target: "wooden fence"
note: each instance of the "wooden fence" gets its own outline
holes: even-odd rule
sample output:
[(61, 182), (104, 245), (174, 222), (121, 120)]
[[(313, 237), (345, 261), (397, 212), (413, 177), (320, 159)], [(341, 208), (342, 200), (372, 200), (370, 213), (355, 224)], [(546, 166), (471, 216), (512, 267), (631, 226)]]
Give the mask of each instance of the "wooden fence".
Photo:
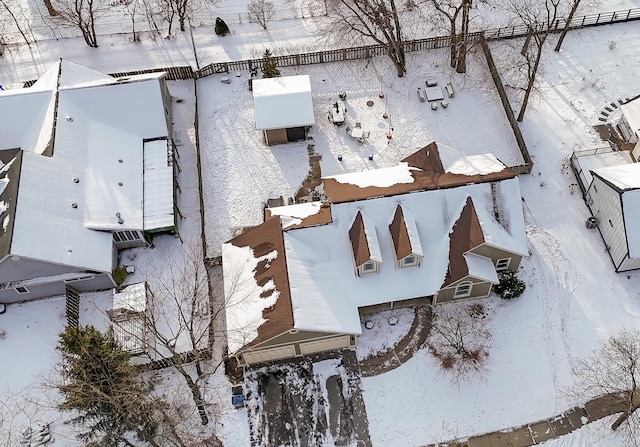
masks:
[[(340, 62), (353, 60), (366, 59), (387, 54), (384, 45), (376, 44), (364, 46), (279, 56), (274, 56), (278, 66), (285, 67), (306, 65), (330, 62)], [(604, 25), (614, 23), (640, 20), (640, 7), (626, 10), (586, 15), (581, 17), (575, 17), (570, 23), (570, 29)], [(248, 71), (251, 66), (256, 67), (260, 65), (262, 59), (245, 60), (213, 63), (193, 72), (193, 77), (197, 79), (219, 73), (228, 73), (234, 71)], [(530, 29), (525, 25), (505, 27), (470, 33), (469, 38), (472, 44), (479, 42), (482, 35), (487, 41), (525, 37)], [(427, 38), (412, 40), (404, 42), (404, 48), (406, 52), (417, 51), (449, 47), (451, 43), (450, 36), (437, 36)], [(559, 19), (551, 25), (552, 31), (559, 32), (563, 29), (566, 23), (566, 19)], [(538, 32), (546, 31), (549, 27), (539, 24), (534, 30)]]
[(520, 130), (519, 124), (512, 109), (503, 84), (501, 78), (494, 61), (488, 45), (485, 39), (481, 37), (480, 41), (481, 47), (485, 56), (490, 72), (500, 98), (502, 105), (515, 138), (521, 154), (524, 161), (524, 165), (514, 166), (511, 167), (517, 174), (530, 173), (533, 167), (533, 163)]

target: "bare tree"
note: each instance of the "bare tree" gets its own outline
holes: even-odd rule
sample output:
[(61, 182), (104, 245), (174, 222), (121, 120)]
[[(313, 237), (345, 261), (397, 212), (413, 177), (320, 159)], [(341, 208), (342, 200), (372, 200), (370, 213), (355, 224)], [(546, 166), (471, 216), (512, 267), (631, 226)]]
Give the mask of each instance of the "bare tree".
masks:
[(466, 73), (466, 58), (468, 43), (469, 22), (470, 18), (469, 11), (471, 0), (431, 0), (434, 7), (449, 23), (449, 33), (451, 42), (450, 53), (450, 64), (452, 68), (455, 68), (458, 73)]
[(25, 42), (30, 46), (31, 40), (27, 35), (28, 32), (26, 28), (25, 22), (19, 20), (18, 15), (23, 15), (22, 4), (19, 3), (12, 0), (0, 0), (0, 20), (12, 23)]
[(630, 330), (625, 329), (616, 335), (609, 338), (602, 347), (585, 359), (578, 361), (575, 366), (574, 371), (576, 377), (575, 386), (569, 391), (582, 400), (585, 396), (598, 397), (603, 396), (612, 397), (605, 402), (610, 402), (612, 414), (622, 412), (616, 421), (612, 425), (612, 430), (623, 428), (629, 446), (640, 446), (640, 415), (637, 411), (640, 407), (640, 330), (636, 329)]
[(446, 372), (451, 373), (452, 380), (457, 383), (466, 378), (472, 373), (483, 374), (491, 345), (492, 335), (488, 328), (487, 315), (482, 303), (467, 304), (454, 302), (435, 306), (431, 334), (427, 342), (430, 352), (439, 362), (442, 369)]
[(266, 30), (269, 22), (276, 16), (276, 10), (274, 5), (271, 1), (265, 0), (253, 0), (247, 5), (248, 10), (248, 14), (251, 21), (259, 24)]
[(105, 11), (107, 5), (105, 0), (54, 0), (52, 4), (59, 13), (57, 18), (65, 24), (79, 29), (87, 45), (96, 48), (98, 47), (98, 41), (95, 26), (96, 19)]
[(504, 8), (508, 11), (515, 14), (518, 18), (528, 29), (528, 34), (521, 52), (525, 62), (527, 85), (523, 88), (524, 94), (522, 104), (516, 121), (522, 122), (528, 105), (529, 99), (534, 87), (539, 69), (545, 43), (558, 24), (558, 17), (567, 0), (548, 0), (533, 2), (526, 0), (505, 0)]
[(368, 43), (374, 42), (383, 46), (387, 55), (394, 64), (398, 77), (403, 77), (406, 72), (406, 63), (402, 28), (398, 10), (395, 0), (328, 0), (329, 12), (326, 21), (326, 27), (323, 31), (341, 39), (354, 40), (362, 39)]
[(158, 261), (150, 263), (141, 269), (151, 293), (150, 307), (144, 316), (150, 342), (145, 353), (150, 360), (166, 359), (184, 379), (191, 393), (203, 425), (209, 422), (205, 403), (200, 386), (202, 381), (212, 373), (204, 364), (210, 357), (209, 345), (211, 336), (211, 315), (208, 278), (200, 245), (195, 242), (187, 242), (177, 254), (159, 247), (155, 249), (161, 252), (157, 257)]
[(125, 9), (131, 21), (132, 29), (133, 41), (137, 43), (140, 39), (136, 32), (136, 26), (138, 15), (138, 8), (140, 0), (131, 0), (124, 3)]

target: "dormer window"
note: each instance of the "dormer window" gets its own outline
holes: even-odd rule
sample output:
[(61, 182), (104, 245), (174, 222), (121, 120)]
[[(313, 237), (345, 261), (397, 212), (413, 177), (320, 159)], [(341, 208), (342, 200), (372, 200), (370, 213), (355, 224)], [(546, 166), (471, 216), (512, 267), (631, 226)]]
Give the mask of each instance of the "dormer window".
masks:
[(359, 210), (349, 231), (349, 236), (353, 251), (355, 265), (358, 276), (370, 273), (378, 273), (382, 259), (375, 226), (364, 217)]
[(414, 266), (418, 266), (423, 255), (422, 249), (414, 217), (408, 211), (403, 209), (401, 205), (397, 205), (393, 218), (389, 225), (389, 229), (392, 240), (397, 261), (398, 268), (402, 268)]
[(404, 258), (402, 262), (403, 266), (413, 266), (417, 264), (417, 260), (416, 256), (411, 255)]
[(362, 269), (363, 273), (370, 273), (375, 271), (376, 269), (376, 265), (372, 262), (368, 262), (364, 264), (363, 263)]

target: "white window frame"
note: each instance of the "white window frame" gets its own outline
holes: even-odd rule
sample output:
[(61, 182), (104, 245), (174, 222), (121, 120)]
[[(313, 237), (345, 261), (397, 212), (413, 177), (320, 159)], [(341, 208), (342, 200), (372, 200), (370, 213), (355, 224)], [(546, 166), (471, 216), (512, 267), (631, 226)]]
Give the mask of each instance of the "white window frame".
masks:
[(362, 265), (362, 269), (363, 273), (370, 273), (375, 271), (375, 263), (371, 261), (370, 261), (368, 262), (367, 262)]
[(456, 287), (454, 293), (454, 298), (461, 298), (470, 297), (473, 286), (473, 283), (470, 281), (461, 281)]
[(31, 292), (25, 287), (23, 286), (18, 286), (13, 289), (19, 294), (27, 294)]
[(414, 255), (410, 255), (406, 257), (405, 257), (402, 262), (403, 266), (411, 266), (415, 265), (417, 261), (417, 257)]
[[(510, 257), (508, 258), (501, 258), (496, 261), (495, 267), (496, 271), (503, 271), (508, 269), (510, 265), (512, 258)], [(500, 264), (505, 264), (506, 262), (506, 265), (502, 265)]]

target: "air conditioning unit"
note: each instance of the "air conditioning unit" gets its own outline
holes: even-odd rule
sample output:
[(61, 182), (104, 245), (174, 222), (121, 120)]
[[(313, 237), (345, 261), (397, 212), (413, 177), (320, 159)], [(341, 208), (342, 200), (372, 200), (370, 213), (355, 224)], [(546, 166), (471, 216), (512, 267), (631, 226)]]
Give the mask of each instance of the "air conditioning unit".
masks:
[(587, 218), (585, 224), (588, 229), (592, 229), (597, 227), (599, 224), (599, 222), (597, 218), (592, 216), (592, 217)]

